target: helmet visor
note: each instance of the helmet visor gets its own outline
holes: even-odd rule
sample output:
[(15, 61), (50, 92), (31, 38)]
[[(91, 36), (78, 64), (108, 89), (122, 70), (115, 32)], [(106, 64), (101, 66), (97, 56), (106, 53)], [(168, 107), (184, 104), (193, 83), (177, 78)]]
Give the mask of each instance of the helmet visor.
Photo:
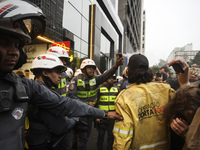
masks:
[(37, 19), (32, 18), (30, 19), (24, 19), (23, 22), (32, 40), (38, 36), (38, 35), (42, 35), (44, 33), (45, 27), (43, 23), (39, 20)]

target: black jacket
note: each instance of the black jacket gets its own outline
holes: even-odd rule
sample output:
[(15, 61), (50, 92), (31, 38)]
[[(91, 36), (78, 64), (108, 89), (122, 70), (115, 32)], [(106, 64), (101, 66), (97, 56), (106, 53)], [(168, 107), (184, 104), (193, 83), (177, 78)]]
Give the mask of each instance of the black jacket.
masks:
[[(57, 116), (66, 116), (71, 117), (86, 116), (91, 116), (95, 117), (102, 118), (104, 114), (104, 111), (95, 108), (76, 100), (67, 97), (63, 97), (59, 95), (54, 93), (47, 88), (34, 81), (27, 78), (22, 78), (22, 83), (26, 90), (26, 94), (27, 94), (29, 98), (28, 102), (17, 102), (15, 96), (13, 99), (13, 105), (11, 109), (0, 113), (0, 121), (1, 119), (0, 128), (0, 147), (6, 150), (24, 150), (24, 132), (25, 118), (27, 113), (28, 103), (38, 106), (51, 113)], [(8, 89), (9, 85), (19, 84), (15, 80), (20, 77), (14, 73), (9, 73), (0, 77), (0, 91)]]

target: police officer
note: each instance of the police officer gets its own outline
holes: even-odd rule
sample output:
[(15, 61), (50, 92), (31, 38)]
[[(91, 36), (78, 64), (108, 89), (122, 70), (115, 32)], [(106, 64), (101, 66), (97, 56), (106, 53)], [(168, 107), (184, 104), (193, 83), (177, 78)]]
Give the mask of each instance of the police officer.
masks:
[(85, 104), (81, 102), (66, 97), (62, 97), (54, 93), (47, 88), (41, 85), (36, 82), (25, 77), (21, 78), (13, 72), (13, 69), (17, 69), (21, 67), (26, 61), (26, 55), (23, 50), (24, 44), (29, 43), (33, 39), (39, 35), (43, 34), (45, 29), (45, 21), (44, 16), (41, 10), (36, 6), (28, 2), (23, 1), (19, 0), (8, 0), (0, 2), (0, 72), (0, 121), (1, 119), (0, 128), (0, 147), (6, 150), (24, 150), (24, 134), (25, 118), (27, 113), (28, 103), (36, 105), (57, 116), (66, 116), (71, 117), (76, 116), (80, 116), (107, 117), (113, 119), (122, 119), (116, 112), (112, 113), (96, 109)]
[[(108, 111), (115, 111), (115, 106), (114, 102), (118, 94), (118, 90), (117, 86), (114, 85), (114, 79), (117, 77), (113, 75), (113, 76), (108, 79), (108, 80), (98, 87), (97, 91), (98, 99), (96, 105), (97, 108)], [(114, 120), (98, 119), (96, 119), (98, 132), (97, 145), (97, 149), (99, 150), (103, 150), (103, 146), (104, 138), (106, 131), (108, 136), (107, 139), (107, 150), (112, 150), (113, 141), (114, 139), (112, 131), (113, 129), (114, 124)]]
[[(70, 59), (68, 54), (66, 50), (64, 48), (56, 46), (52, 46), (54, 47), (50, 47), (47, 52), (47, 54), (55, 55), (55, 56), (59, 57), (61, 61), (62, 61), (65, 66), (69, 66), (69, 59)], [(65, 72), (62, 72), (61, 75), (62, 76), (60, 82), (58, 86), (58, 88), (52, 87), (52, 89), (53, 89), (58, 93), (63, 96), (66, 96), (66, 91), (67, 93), (66, 89), (68, 76), (67, 75)]]
[[(68, 53), (64, 48), (57, 46), (53, 46), (51, 47), (47, 50), (47, 54), (53, 55), (57, 57), (62, 61), (63, 65), (67, 67), (68, 66), (70, 65), (70, 61), (69, 61), (70, 59)], [(56, 87), (52, 86), (51, 89), (52, 89), (58, 93), (59, 94), (63, 96), (67, 96), (67, 84), (69, 83), (68, 80), (68, 74), (67, 76), (66, 72), (62, 72), (61, 75), (60, 83)], [(66, 142), (64, 143), (68, 143), (68, 146), (66, 144), (66, 147), (70, 147), (69, 144), (70, 146), (70, 136), (69, 134), (65, 136)]]
[[(55, 139), (57, 140), (56, 136), (61, 136), (59, 135), (63, 134), (73, 127), (78, 120), (79, 119), (67, 119), (64, 117), (56, 117), (56, 116), (45, 111), (45, 110), (30, 104), (28, 114), (29, 122), (30, 128), (29, 126), (29, 131), (27, 135), (27, 141), (29, 146), (29, 150), (51, 150), (53, 141)], [(42, 54), (44, 55), (40, 55), (35, 58), (32, 64), (31, 70), (35, 76), (35, 80), (40, 84), (45, 86), (46, 87), (51, 88), (52, 86), (57, 87), (60, 82), (61, 77), (61, 73), (65, 71), (67, 69), (63, 64), (58, 57), (48, 54)], [(66, 150), (70, 149), (70, 143), (69, 145), (67, 138), (67, 134), (59, 144), (53, 149), (62, 150)]]
[[(117, 53), (117, 55), (116, 64), (109, 70), (105, 73), (101, 75), (97, 76), (93, 76), (96, 69), (96, 65), (94, 61), (90, 59), (87, 59), (83, 60), (80, 66), (81, 72), (83, 73), (78, 75), (72, 79), (69, 85), (69, 96), (73, 98), (79, 98), (82, 102), (86, 103), (91, 106), (94, 106), (97, 99), (97, 95), (96, 91), (97, 87), (115, 73), (123, 58), (119, 58)], [(87, 140), (90, 134), (92, 125), (93, 118), (81, 118), (82, 120), (88, 124), (88, 126), (87, 127), (83, 127), (81, 126), (76, 128), (75, 131), (75, 136), (77, 136), (77, 144), (75, 140), (73, 143), (72, 148), (76, 148), (76, 144), (79, 150), (86, 150), (87, 142)]]
[(127, 68), (126, 66), (123, 72), (123, 79), (119, 81), (119, 84), (118, 82), (117, 86), (120, 93), (123, 89), (127, 89), (129, 87), (130, 83), (128, 81)]

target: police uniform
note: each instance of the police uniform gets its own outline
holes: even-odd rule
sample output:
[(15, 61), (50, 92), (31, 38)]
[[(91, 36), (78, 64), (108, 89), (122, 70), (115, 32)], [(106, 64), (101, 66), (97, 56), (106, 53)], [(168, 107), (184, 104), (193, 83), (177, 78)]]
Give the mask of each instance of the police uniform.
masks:
[[(52, 87), (52, 90), (56, 91), (57, 93), (63, 96), (67, 96), (67, 89), (68, 79), (67, 81), (68, 77), (67, 74), (64, 72), (62, 72), (61, 75), (60, 83), (58, 84), (58, 88)], [(67, 134), (65, 137), (65, 141), (64, 139), (60, 142), (55, 150), (63, 150), (61, 149), (66, 150), (70, 150), (70, 134)]]
[[(62, 134), (69, 131), (72, 127), (76, 124), (77, 120), (73, 118), (71, 119), (67, 119), (63, 116), (64, 117), (58, 117), (36, 106), (30, 105), (29, 108), (28, 115), (30, 127), (29, 126), (29, 131), (26, 138), (28, 143), (29, 147), (30, 150), (32, 149), (37, 150), (35, 149), (41, 150), (39, 149), (46, 150), (50, 150), (54, 140), (58, 140)], [(54, 149), (63, 150), (61, 149), (66, 150), (70, 149), (70, 142), (68, 138), (68, 133), (59, 143)], [(45, 84), (39, 81), (37, 81), (40, 85), (46, 86)]]
[[(36, 105), (57, 116), (66, 116), (70, 117), (83, 116), (87, 115), (102, 118), (105, 111), (94, 108), (75, 100), (73, 100), (67, 97), (62, 97), (52, 92), (47, 88), (43, 86), (32, 80), (25, 78), (20, 78), (14, 73), (8, 73), (0, 76), (0, 91), (1, 95), (0, 100), (0, 121), (1, 119), (0, 128), (0, 147), (6, 150), (24, 150), (24, 137), (25, 119), (27, 112), (28, 105), (27, 101), (32, 104)], [(28, 95), (29, 100), (26, 99)], [(9, 99), (6, 102), (5, 99)], [(8, 104), (11, 103), (11, 105)]]
[[(105, 81), (116, 72), (116, 70), (113, 66), (111, 69), (107, 71), (103, 74), (98, 76), (94, 76), (90, 79), (86, 79), (84, 75), (82, 74), (80, 74), (72, 79), (69, 85), (69, 90), (68, 88), (69, 94), (69, 96), (73, 98), (78, 99), (85, 103), (94, 102), (98, 101), (97, 100), (97, 95), (96, 90), (99, 85)], [(72, 145), (78, 145), (79, 149), (80, 150), (84, 150), (86, 149), (87, 141), (91, 131), (92, 123), (93, 118), (81, 118), (86, 124), (87, 122), (87, 126), (80, 126), (76, 127), (75, 133), (78, 137), (78, 142), (77, 144), (75, 143)]]
[(58, 88), (53, 87), (51, 88), (59, 94), (63, 96), (66, 96), (67, 90), (67, 84), (68, 80), (67, 82), (68, 77), (66, 73), (64, 72), (62, 72), (61, 75), (60, 84), (59, 82)]
[[(114, 85), (110, 86), (112, 87), (107, 87), (106, 84), (102, 84), (97, 90), (98, 99), (97, 106), (100, 109), (108, 111), (115, 111), (115, 106), (114, 102), (118, 94), (118, 88)], [(97, 127), (98, 127), (98, 131), (97, 148), (99, 150), (103, 150), (103, 144), (106, 131), (107, 131), (108, 136), (107, 145), (107, 150), (112, 150), (113, 141), (114, 139), (112, 131), (113, 129), (114, 124), (114, 120), (111, 120), (101, 119), (100, 122)]]

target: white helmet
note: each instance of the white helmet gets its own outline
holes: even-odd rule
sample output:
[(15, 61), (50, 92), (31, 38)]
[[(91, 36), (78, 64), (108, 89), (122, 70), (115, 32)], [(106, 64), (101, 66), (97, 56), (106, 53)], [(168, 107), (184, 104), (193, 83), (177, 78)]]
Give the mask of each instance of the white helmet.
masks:
[(39, 35), (43, 34), (46, 26), (46, 23), (45, 18), (40, 8), (33, 4), (32, 3), (20, 0), (5, 0), (1, 2), (0, 3), (0, 33), (8, 34), (14, 36), (18, 38), (25, 43), (28, 43)]
[(80, 67), (80, 69), (83, 69), (87, 66), (94, 66), (94, 69), (96, 69), (96, 65), (94, 61), (90, 59), (84, 59), (81, 64)]
[(122, 76), (118, 76), (115, 78), (119, 81), (123, 79), (123, 77)]
[(63, 65), (62, 61), (57, 57), (53, 55), (47, 54), (42, 54), (44, 55), (40, 55), (35, 58), (32, 64), (31, 70), (32, 72), (36, 69), (48, 69), (59, 68), (60, 72), (62, 72), (66, 71), (67, 68)]
[(82, 74), (82, 73), (81, 69), (77, 69), (75, 72), (74, 76), (76, 76), (80, 74)]
[(68, 67), (66, 71), (67, 76), (71, 79), (73, 77), (73, 73), (74, 74), (72, 69)]
[(47, 52), (47, 54), (51, 54), (57, 56), (58, 57), (62, 57), (69, 58), (69, 56), (67, 52), (64, 48), (57, 46), (52, 46), (54, 47), (50, 47)]

